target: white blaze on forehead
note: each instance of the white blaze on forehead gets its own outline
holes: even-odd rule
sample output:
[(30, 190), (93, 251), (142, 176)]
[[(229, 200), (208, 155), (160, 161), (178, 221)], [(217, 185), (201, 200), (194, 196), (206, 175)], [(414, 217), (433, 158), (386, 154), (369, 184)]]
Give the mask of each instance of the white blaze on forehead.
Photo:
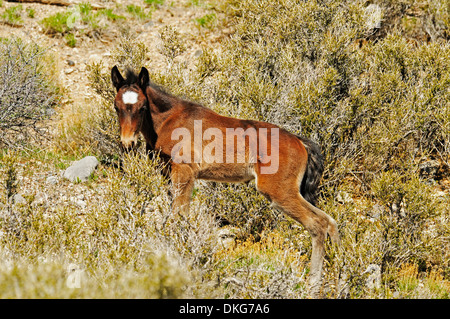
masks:
[(137, 103), (138, 99), (138, 93), (137, 93), (133, 91), (126, 91), (122, 96), (123, 102), (126, 104), (133, 104)]

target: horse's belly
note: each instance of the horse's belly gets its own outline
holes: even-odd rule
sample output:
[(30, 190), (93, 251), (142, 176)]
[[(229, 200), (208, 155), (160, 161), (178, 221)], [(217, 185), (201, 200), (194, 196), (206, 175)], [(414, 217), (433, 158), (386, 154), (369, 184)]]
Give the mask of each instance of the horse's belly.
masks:
[(248, 164), (225, 163), (219, 164), (216, 163), (212, 164), (206, 164), (202, 165), (197, 178), (201, 179), (222, 182), (242, 182), (249, 181), (255, 178), (254, 173), (254, 164)]

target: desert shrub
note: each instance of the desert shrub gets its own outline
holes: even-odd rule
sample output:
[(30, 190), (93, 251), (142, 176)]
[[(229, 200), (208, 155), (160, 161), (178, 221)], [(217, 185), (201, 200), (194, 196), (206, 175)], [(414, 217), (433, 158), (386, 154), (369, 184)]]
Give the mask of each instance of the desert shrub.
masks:
[[(145, 153), (124, 158), (122, 170), (111, 169), (103, 174), (112, 180), (104, 190), (96, 185), (100, 198), (89, 203), (89, 214), (80, 214), (77, 204), (60, 202), (57, 200), (39, 201), (36, 194), (24, 194), (26, 201), (19, 203), (7, 202), (3, 190), (0, 199), (0, 240), (2, 244), (0, 270), (2, 281), (2, 296), (32, 298), (40, 297), (103, 298), (133, 297), (140, 298), (175, 298), (184, 296), (190, 277), (188, 263), (182, 262), (183, 250), (176, 251), (164, 237), (155, 234), (161, 229), (161, 222), (168, 211), (169, 201), (163, 197), (168, 184), (159, 172), (159, 162), (149, 160)], [(6, 154), (0, 161), (0, 173), (2, 184), (12, 179), (8, 173), (16, 155)], [(66, 284), (72, 264), (83, 276), (79, 289), (74, 290), (72, 286)], [(35, 192), (53, 192), (42, 184)], [(198, 236), (190, 245), (201, 245)], [(16, 192), (22, 189), (23, 185), (16, 185)], [(185, 241), (177, 243), (182, 247), (186, 245)], [(10, 281), (15, 281), (17, 285), (10, 285)], [(26, 172), (15, 172), (16, 176)], [(194, 255), (200, 258), (200, 253)]]
[(445, 92), (448, 86), (448, 78), (436, 68), (429, 66), (431, 56), (440, 70), (448, 69), (448, 64), (440, 59), (449, 55), (449, 47), (445, 45), (429, 44), (416, 49), (398, 36), (392, 35), (387, 37), (382, 43), (378, 43), (365, 51), (367, 59), (365, 65), (368, 81), (354, 91), (357, 94), (350, 96), (357, 101), (357, 105), (353, 107), (356, 121), (360, 116), (362, 121), (368, 121), (358, 126), (364, 129), (364, 142), (361, 135), (361, 143), (364, 150), (366, 166), (372, 170), (395, 168), (400, 169), (413, 165), (414, 157), (434, 154), (440, 157), (444, 162), (448, 162), (448, 129), (444, 123), (448, 108), (441, 108), (448, 103), (448, 96)]
[(45, 136), (46, 130), (42, 123), (54, 113), (53, 108), (59, 103), (59, 90), (51, 66), (55, 64), (46, 53), (44, 49), (35, 44), (27, 43), (17, 38), (0, 40), (0, 80), (3, 84), (0, 94), (0, 143), (12, 148), (23, 146), (26, 140), (37, 140)]
[(131, 267), (113, 268), (105, 268), (102, 275), (97, 278), (93, 277), (88, 271), (69, 261), (47, 258), (32, 262), (23, 258), (11, 258), (9, 253), (2, 252), (2, 261), (0, 265), (1, 290), (0, 295), (4, 298), (103, 298), (174, 298), (182, 296), (182, 283), (186, 281), (182, 269), (174, 266), (172, 260), (168, 259), (166, 255), (155, 255), (146, 259), (145, 270), (137, 271)]
[[(399, 35), (391, 34), (374, 44), (369, 43), (360, 50), (353, 42), (366, 34), (365, 6), (353, 2), (343, 7), (333, 0), (324, 4), (314, 1), (300, 2), (282, 1), (274, 3), (258, 2), (238, 2), (229, 9), (235, 17), (236, 32), (227, 43), (210, 76), (205, 86), (214, 86), (209, 91), (202, 88), (202, 94), (212, 92), (213, 96), (202, 97), (207, 101), (213, 101), (214, 107), (224, 113), (240, 117), (264, 120), (278, 124), (293, 132), (309, 136), (321, 144), (327, 159), (326, 183), (332, 187), (332, 182), (341, 180), (346, 173), (342, 169), (345, 163), (346, 171), (361, 171), (361, 164), (370, 172), (399, 167), (420, 155), (413, 151), (417, 149), (423, 154), (436, 153), (447, 162), (448, 146), (448, 128), (443, 122), (449, 109), (441, 106), (448, 104), (448, 80), (446, 74), (439, 71), (448, 69), (449, 46), (444, 43), (423, 44), (418, 49)], [(438, 62), (434, 67), (427, 67), (430, 56)], [(363, 173), (362, 180), (368, 183), (372, 175)]]
[[(381, 233), (384, 243), (389, 243), (383, 251), (382, 267), (395, 267), (410, 261), (419, 266), (424, 270), (433, 262), (434, 245), (440, 246), (446, 244), (435, 225), (430, 225), (440, 211), (444, 210), (446, 203), (444, 199), (439, 199), (432, 196), (430, 187), (421, 182), (417, 177), (407, 180), (396, 172), (387, 172), (382, 174), (373, 182), (372, 189), (375, 197), (381, 203), (382, 211), (380, 218), (383, 229)], [(437, 263), (445, 263), (445, 258)]]
[(175, 28), (170, 26), (167, 26), (161, 29), (160, 35), (162, 42), (162, 44), (160, 48), (160, 52), (167, 57), (172, 62), (174, 58), (182, 53), (187, 49), (181, 38), (179, 32)]
[(301, 245), (293, 245), (286, 237), (284, 231), (267, 232), (263, 233), (260, 240), (256, 242), (251, 239), (241, 242), (237, 245), (219, 250), (215, 255), (214, 270), (207, 275), (213, 277), (220, 285), (222, 296), (226, 298), (303, 298), (307, 296), (307, 290), (305, 282), (305, 276), (308, 271), (307, 260)]
[(381, 10), (381, 18), (384, 20), (373, 31), (370, 38), (375, 39), (384, 37), (388, 34), (396, 30), (400, 30), (405, 38), (422, 41), (435, 41), (441, 39), (448, 39), (448, 26), (449, 12), (448, 5), (443, 0), (420, 2), (413, 0), (394, 1), (386, 0), (372, 1), (372, 6), (377, 6), (377, 10)]
[[(336, 249), (330, 247), (329, 251), (330, 257), (328, 271), (326, 275), (328, 282), (335, 285), (329, 292), (331, 296), (357, 298), (364, 296), (388, 298), (392, 292), (398, 291), (398, 271), (404, 264), (415, 265), (423, 273), (429, 273), (435, 267), (445, 272), (448, 262), (448, 253), (444, 250), (449, 244), (445, 234), (448, 230), (448, 222), (444, 213), (449, 198), (437, 197), (433, 194), (432, 187), (421, 182), (418, 177), (411, 177), (395, 171), (389, 171), (381, 174), (375, 178), (371, 187), (371, 196), (343, 202), (331, 199), (323, 203), (325, 211), (334, 211), (339, 222), (342, 239), (342, 245)], [(380, 269), (379, 286), (376, 290), (367, 284), (370, 274), (369, 269), (375, 267)]]
[(237, 239), (241, 241), (245, 241), (250, 238), (259, 242), (262, 231), (272, 229), (283, 217), (271, 208), (269, 203), (262, 195), (257, 192), (253, 183), (249, 185), (235, 184), (227, 184), (211, 182), (199, 183), (195, 196), (197, 200), (207, 207), (210, 213), (213, 214), (218, 221), (223, 224), (230, 224), (238, 229), (235, 234)]

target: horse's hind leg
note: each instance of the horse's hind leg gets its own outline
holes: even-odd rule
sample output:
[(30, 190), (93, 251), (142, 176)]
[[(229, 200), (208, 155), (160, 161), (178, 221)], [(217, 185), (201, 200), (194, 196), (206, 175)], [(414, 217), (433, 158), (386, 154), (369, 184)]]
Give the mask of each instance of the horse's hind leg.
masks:
[[(274, 203), (277, 208), (303, 225), (308, 231), (312, 238), (312, 245), (311, 266), (309, 276), (309, 286), (310, 294), (314, 297), (318, 297), (320, 292), (323, 261), (325, 252), (324, 247), (324, 243), (329, 229), (336, 233), (334, 220), (322, 211), (314, 207), (304, 199), (298, 191), (298, 187), (295, 181), (286, 180), (278, 185), (272, 181), (259, 178), (257, 184), (258, 190), (267, 196)], [(330, 220), (334, 222), (334, 224), (330, 223)]]
[(279, 200), (279, 199), (274, 200), (275, 204), (280, 208), (280, 210), (300, 223), (304, 226), (311, 236), (312, 246), (311, 263), (309, 277), (309, 286), (310, 294), (314, 297), (318, 297), (320, 293), (323, 262), (323, 259), (325, 254), (324, 245), (328, 229), (328, 221), (325, 216), (316, 214), (310, 210), (306, 202), (298, 192), (296, 194), (292, 194), (289, 198)]

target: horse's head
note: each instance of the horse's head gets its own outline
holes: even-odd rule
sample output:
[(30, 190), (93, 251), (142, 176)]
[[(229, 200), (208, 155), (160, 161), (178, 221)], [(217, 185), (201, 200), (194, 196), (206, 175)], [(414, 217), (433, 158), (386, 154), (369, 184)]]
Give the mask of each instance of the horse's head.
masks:
[(145, 92), (145, 90), (149, 82), (149, 74), (147, 69), (143, 67), (138, 77), (132, 71), (128, 71), (125, 80), (116, 66), (114, 66), (111, 72), (111, 76), (113, 84), (117, 90), (117, 94), (114, 101), (114, 106), (118, 115), (120, 126), (120, 136), (123, 149), (131, 149), (135, 147), (137, 143), (139, 133), (141, 129), (144, 117), (148, 108), (148, 101)]

